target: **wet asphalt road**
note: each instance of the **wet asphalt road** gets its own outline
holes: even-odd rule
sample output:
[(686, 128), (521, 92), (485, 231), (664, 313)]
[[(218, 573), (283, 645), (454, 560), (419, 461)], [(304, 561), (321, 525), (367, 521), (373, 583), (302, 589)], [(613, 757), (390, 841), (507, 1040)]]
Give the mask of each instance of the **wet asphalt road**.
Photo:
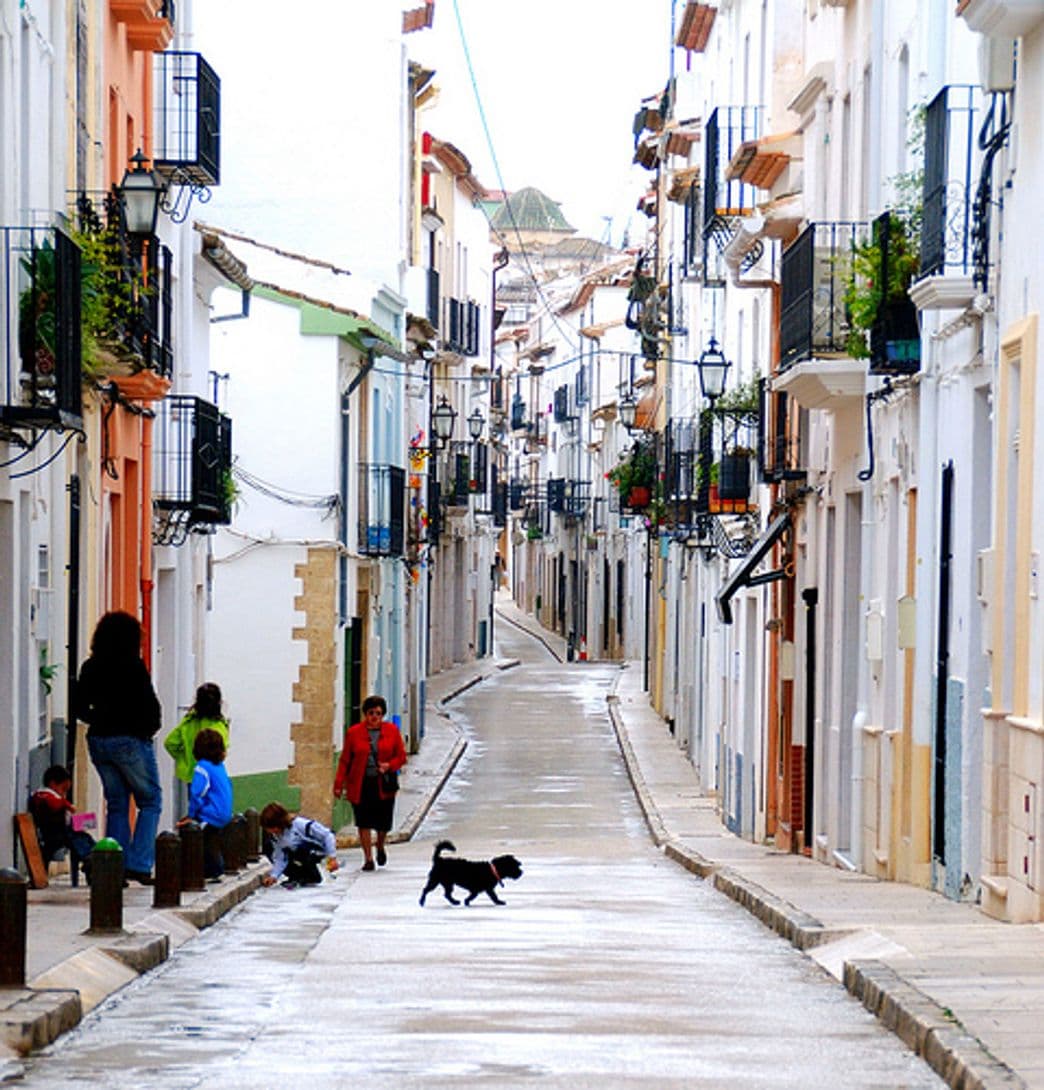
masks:
[[(203, 1088), (466, 1087), (626, 1088), (721, 1087), (869, 1088), (938, 1087), (943, 1083), (822, 971), (728, 900), (658, 853), (646, 833), (606, 716), (604, 699), (613, 667), (556, 665), (536, 642), (498, 621), (498, 654), (521, 657), (524, 664), (470, 691), (451, 706), (471, 740), (465, 758), (412, 844), (393, 846), (386, 869), (362, 875), (355, 852), (337, 879), (316, 890), (265, 890), (183, 949), (157, 971), (117, 994), (73, 1032), (29, 1063), (21, 1085), (35, 1087)], [(469, 859), (514, 852), (526, 873), (500, 891), (503, 908), (482, 898), (469, 908), (450, 906), (436, 889), (422, 910), (417, 902), (436, 839), (450, 838)]]

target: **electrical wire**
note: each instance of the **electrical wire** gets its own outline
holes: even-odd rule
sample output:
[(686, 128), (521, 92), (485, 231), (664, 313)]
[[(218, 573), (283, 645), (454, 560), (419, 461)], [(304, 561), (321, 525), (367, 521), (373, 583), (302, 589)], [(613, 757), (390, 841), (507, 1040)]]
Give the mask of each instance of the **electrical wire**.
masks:
[(274, 500), (292, 506), (310, 509), (320, 509), (330, 513), (338, 508), (340, 502), (337, 494), (326, 494), (322, 495), (298, 493), (288, 489), (284, 489), (249, 472), (237, 464), (232, 467), (233, 477), (254, 490)]
[[(479, 89), (465, 33), (458, 0), (452, 0), (462, 49), (480, 119), (500, 189), (505, 195), (504, 205), (518, 241), (519, 251), (524, 261), (529, 278), (543, 302), (548, 314), (570, 348), (575, 351), (578, 345), (564, 330), (547, 297), (534, 271), (529, 254), (522, 240), (521, 232), (510, 203)], [(480, 201), (480, 206), (490, 227), (506, 247), (506, 240), (493, 224), (489, 214)]]

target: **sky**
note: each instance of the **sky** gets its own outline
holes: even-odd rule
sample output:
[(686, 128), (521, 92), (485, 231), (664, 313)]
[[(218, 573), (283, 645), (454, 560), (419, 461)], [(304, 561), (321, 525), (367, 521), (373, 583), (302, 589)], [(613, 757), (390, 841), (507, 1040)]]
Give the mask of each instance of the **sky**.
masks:
[[(468, 156), (478, 180), (488, 188), (514, 190), (533, 185), (561, 204), (566, 218), (583, 235), (603, 239), (607, 225), (603, 217), (613, 217), (611, 242), (618, 245), (629, 218), (641, 232), (646, 220), (634, 207), (647, 186), (650, 174), (633, 164), (632, 120), (643, 98), (662, 92), (670, 70), (670, 0), (436, 0), (434, 28), (405, 36), (410, 57), (435, 68), (440, 100), (425, 121), (435, 135), (452, 143)], [(465, 59), (464, 42), (474, 67), (476, 96)], [(479, 99), (486, 115), (492, 148), (481, 123)]]

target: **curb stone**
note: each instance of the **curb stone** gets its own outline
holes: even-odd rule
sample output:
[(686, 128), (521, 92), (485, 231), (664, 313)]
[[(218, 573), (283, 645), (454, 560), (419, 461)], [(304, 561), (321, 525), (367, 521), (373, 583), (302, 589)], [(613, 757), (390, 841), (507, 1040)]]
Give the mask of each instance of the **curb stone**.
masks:
[[(994, 1057), (941, 1007), (884, 963), (877, 961), (845, 962), (843, 983), (847, 990), (935, 1071), (954, 1090), (1026, 1090), (1027, 1084), (1012, 1070)], [(620, 700), (614, 688), (605, 698), (609, 717), (634, 790), (652, 838), (665, 855), (699, 877), (711, 880), (714, 886), (803, 952), (852, 933), (851, 929), (829, 929), (821, 921), (746, 878), (732, 868), (726, 868), (686, 847), (668, 833), (642, 775), (620, 715)]]
[[(34, 987), (32, 981), (26, 988), (0, 992), (0, 1044), (23, 1056), (52, 1042), (79, 1023), (84, 1015), (84, 1004), (79, 989)], [(103, 955), (118, 963), (133, 976), (142, 975), (169, 958), (171, 946), (169, 934), (134, 925), (129, 931), (119, 933), (81, 952), (76, 957)], [(249, 864), (247, 875), (232, 875), (230, 884), (219, 893), (197, 899), (208, 902), (196, 908), (195, 904), (176, 909), (158, 910), (153, 917), (167, 912), (186, 920), (198, 929), (206, 928), (237, 905), (259, 886), (263, 868), (258, 864)], [(126, 984), (126, 972), (113, 975), (116, 984), (100, 998), (106, 998)], [(45, 977), (60, 971), (60, 964), (41, 975)], [(0, 1062), (0, 1077), (4, 1077), (3, 1066)]]

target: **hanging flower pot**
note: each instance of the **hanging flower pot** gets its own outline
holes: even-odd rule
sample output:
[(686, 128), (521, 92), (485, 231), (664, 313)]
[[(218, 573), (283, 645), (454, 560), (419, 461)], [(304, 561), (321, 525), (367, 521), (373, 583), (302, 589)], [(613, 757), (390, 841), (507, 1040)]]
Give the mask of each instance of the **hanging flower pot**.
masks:
[(636, 485), (631, 488), (627, 497), (627, 505), (632, 508), (643, 508), (647, 507), (651, 499), (651, 488), (641, 485)]

